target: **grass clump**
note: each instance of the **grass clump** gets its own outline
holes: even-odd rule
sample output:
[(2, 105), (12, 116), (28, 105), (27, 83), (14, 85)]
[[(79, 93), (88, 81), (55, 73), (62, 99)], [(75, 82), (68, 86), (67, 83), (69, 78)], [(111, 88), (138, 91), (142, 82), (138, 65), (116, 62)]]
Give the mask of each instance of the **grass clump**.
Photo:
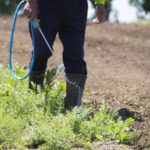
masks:
[(17, 81), (12, 78), (7, 68), (3, 70), (1, 67), (0, 72), (0, 149), (17, 149), (19, 150), (29, 148), (38, 148), (42, 150), (70, 150), (75, 147), (81, 147), (85, 148), (92, 149), (92, 142), (96, 140), (105, 141), (114, 140), (118, 140), (122, 142), (130, 140), (129, 134), (129, 126), (134, 120), (130, 118), (123, 122), (120, 118), (115, 120), (116, 113), (109, 112), (107, 108), (104, 104), (100, 106), (100, 110), (93, 116), (89, 115), (91, 111), (91, 108), (79, 107), (81, 108), (75, 108), (70, 111), (63, 113), (63, 101), (65, 94), (65, 86), (64, 82), (53, 80), (52, 71), (47, 72), (47, 81), (45, 85), (45, 91), (36, 93), (27, 88), (27, 80), (21, 81)]

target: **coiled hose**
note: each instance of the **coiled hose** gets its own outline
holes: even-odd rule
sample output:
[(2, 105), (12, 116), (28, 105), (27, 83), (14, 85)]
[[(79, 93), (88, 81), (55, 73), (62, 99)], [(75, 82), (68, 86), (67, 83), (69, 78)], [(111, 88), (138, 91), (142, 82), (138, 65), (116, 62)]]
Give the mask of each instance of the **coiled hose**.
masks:
[(34, 27), (32, 21), (30, 21), (31, 30), (32, 44), (33, 48), (33, 52), (31, 60), (29, 69), (27, 73), (27, 75), (26, 73), (23, 77), (22, 75), (21, 77), (16, 75), (14, 69), (13, 70), (12, 59), (12, 53), (13, 45), (15, 30), (16, 25), (18, 16), (20, 10), (26, 2), (26, 0), (22, 0), (18, 5), (15, 11), (13, 19), (11, 34), (10, 39), (8, 54), (9, 54), (8, 59), (9, 62), (8, 63), (10, 71), (13, 77), (18, 80), (23, 80), (25, 79), (31, 74), (33, 67), (35, 59), (36, 50), (35, 45), (35, 38)]

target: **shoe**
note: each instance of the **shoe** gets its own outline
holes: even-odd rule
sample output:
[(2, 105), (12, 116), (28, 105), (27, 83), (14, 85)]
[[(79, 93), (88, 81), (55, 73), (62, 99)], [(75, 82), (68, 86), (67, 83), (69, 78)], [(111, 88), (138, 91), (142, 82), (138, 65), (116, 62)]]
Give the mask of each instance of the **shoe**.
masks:
[(29, 86), (28, 84), (29, 89), (31, 89), (37, 92), (37, 87), (39, 86), (41, 91), (44, 90), (44, 85), (43, 85), (45, 73), (45, 71), (32, 71), (29, 77)]
[(69, 82), (66, 82), (66, 96), (64, 100), (64, 105), (65, 109), (70, 109), (76, 106), (80, 107), (79, 106), (81, 105), (81, 101), (83, 94), (83, 92), (87, 76), (88, 75), (76, 74), (66, 74), (67, 78), (68, 78)]

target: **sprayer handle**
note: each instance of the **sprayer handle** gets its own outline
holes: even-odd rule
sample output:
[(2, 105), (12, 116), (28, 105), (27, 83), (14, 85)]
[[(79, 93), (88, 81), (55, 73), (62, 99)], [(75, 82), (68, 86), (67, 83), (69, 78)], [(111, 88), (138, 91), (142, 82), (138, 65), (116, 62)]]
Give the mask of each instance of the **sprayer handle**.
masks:
[(39, 28), (40, 24), (39, 26), (40, 20), (38, 19), (32, 19), (30, 22), (33, 26), (35, 29)]

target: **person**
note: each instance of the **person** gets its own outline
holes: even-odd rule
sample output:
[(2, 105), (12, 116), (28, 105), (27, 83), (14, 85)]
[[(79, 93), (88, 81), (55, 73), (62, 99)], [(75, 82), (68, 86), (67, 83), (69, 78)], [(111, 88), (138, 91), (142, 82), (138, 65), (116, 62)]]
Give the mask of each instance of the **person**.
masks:
[[(84, 60), (84, 45), (86, 25), (87, 17), (87, 13), (88, 7), (87, 0), (27, 0), (27, 1), (24, 7), (24, 13), (28, 18), (30, 20), (37, 18), (40, 20), (40, 26), (44, 33), (50, 45), (53, 46), (57, 32), (59, 35), (59, 37), (63, 45), (63, 61), (65, 68), (65, 72), (67, 77), (71, 82), (76, 83), (78, 87), (71, 84), (67, 82), (66, 85), (66, 96), (64, 100), (64, 106), (67, 110), (75, 106), (80, 106), (83, 92), (85, 84), (87, 77), (87, 70), (86, 63)], [(29, 88), (33, 89), (32, 84), (33, 83), (42, 87), (43, 87), (44, 76), (47, 65), (48, 58), (52, 55), (38, 31), (35, 31), (35, 46), (37, 50), (34, 67), (32, 72), (29, 78)], [(105, 0), (96, 0), (97, 8), (97, 16), (94, 20), (95, 23), (103, 23), (105, 20), (105, 11), (104, 6)], [(79, 89), (80, 86), (80, 91)]]

